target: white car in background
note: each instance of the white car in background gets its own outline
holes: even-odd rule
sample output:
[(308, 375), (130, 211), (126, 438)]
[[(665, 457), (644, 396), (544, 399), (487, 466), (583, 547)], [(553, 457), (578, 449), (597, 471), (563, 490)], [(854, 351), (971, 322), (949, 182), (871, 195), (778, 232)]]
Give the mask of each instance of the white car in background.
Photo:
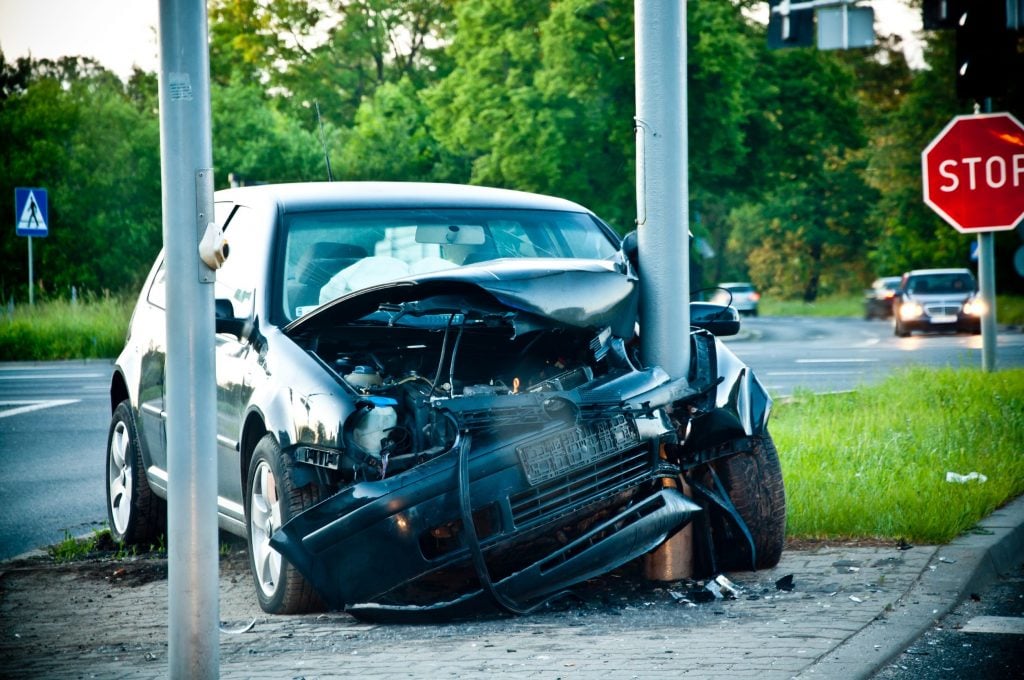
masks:
[(743, 315), (758, 316), (758, 303), (760, 299), (760, 294), (751, 282), (727, 282), (720, 283), (714, 291), (709, 301), (717, 304), (730, 305)]

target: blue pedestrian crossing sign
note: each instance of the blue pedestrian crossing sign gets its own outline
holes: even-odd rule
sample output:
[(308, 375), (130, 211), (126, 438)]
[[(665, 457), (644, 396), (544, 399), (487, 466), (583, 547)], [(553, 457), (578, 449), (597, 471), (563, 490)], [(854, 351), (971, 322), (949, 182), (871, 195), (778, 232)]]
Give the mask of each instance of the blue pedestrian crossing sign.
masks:
[(15, 189), (16, 231), (17, 236), (44, 237), (48, 236), (48, 213), (47, 190), (43, 188), (26, 188), (20, 187)]

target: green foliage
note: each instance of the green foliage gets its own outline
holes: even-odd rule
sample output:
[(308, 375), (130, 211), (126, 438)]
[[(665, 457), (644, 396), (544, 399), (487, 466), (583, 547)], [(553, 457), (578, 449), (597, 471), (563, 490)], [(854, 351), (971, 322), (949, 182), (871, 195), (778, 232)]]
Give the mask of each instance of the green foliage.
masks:
[[(0, 146), (0, 214), (14, 215), (13, 190), (14, 186), (39, 186), (49, 189), (49, 237), (34, 240), (35, 279), (43, 293), (47, 290), (120, 290), (139, 285), (160, 245), (159, 137), (155, 113), (142, 107), (144, 101), (131, 99), (116, 77), (85, 60), (66, 60), (58, 70), (44, 62), (22, 88), (14, 92), (0, 103), (0, 138), (10, 141)], [(0, 276), (0, 295), (27, 296), (27, 239), (15, 236), (13, 229), (0, 230), (0, 252), (7, 264)]]
[[(771, 427), (780, 455), (787, 488), (787, 530), (791, 536), (822, 538), (861, 537), (903, 538), (912, 541), (945, 542), (973, 526), (979, 520), (1024, 491), (1024, 369), (1014, 369), (985, 374), (982, 370), (913, 368), (901, 372), (880, 385), (843, 394), (819, 395), (804, 393), (777, 406)], [(975, 471), (987, 476), (987, 482), (961, 484), (946, 482), (946, 472), (964, 474)]]
[(111, 297), (89, 298), (74, 303), (64, 300), (37, 302), (35, 306), (20, 305), (0, 315), (0, 360), (51, 360), (97, 358), (111, 358), (117, 356), (123, 346), (134, 299)]
[(299, 181), (326, 178), (323, 163), (322, 147), (317, 133), (304, 128), (298, 116), (315, 122), (315, 113), (309, 109), (303, 109), (290, 115), (274, 107), (261, 88), (253, 85), (233, 85), (228, 87), (214, 86), (212, 90), (214, 167), (227, 170), (215, 173), (218, 187), (227, 186), (230, 173), (243, 182)]
[[(327, 145), (338, 179), (438, 180), (502, 186), (568, 197), (593, 209), (624, 234), (635, 225), (634, 50), (633, 2), (620, 0), (214, 0), (209, 5), (215, 178), (219, 188), (232, 176), (245, 183), (324, 179), (326, 173), (314, 104), (319, 103)], [(822, 52), (814, 49), (767, 50), (765, 27), (746, 17), (751, 0), (704, 0), (687, 5), (690, 231), (710, 244), (718, 256), (700, 263), (697, 287), (725, 280), (751, 280), (777, 299), (807, 300), (858, 291), (874, 277), (926, 266), (965, 266), (970, 238), (946, 226), (920, 199), (920, 151), (952, 116), (972, 109), (954, 96), (952, 32), (926, 33), (927, 68), (911, 71), (895, 38), (883, 35), (872, 49)], [(162, 242), (157, 83), (155, 74), (136, 71), (125, 84), (88, 58), (7, 61), (0, 55), (0, 212), (12, 215), (14, 186), (42, 186), (50, 190), (50, 237), (33, 241), (39, 296), (69, 289), (135, 291)], [(0, 298), (27, 298), (26, 240), (0, 229)], [(1024, 290), (1010, 263), (1020, 239), (1009, 231), (996, 236), (999, 290)], [(1024, 117), (1023, 79), (993, 106)]]
[(73, 561), (83, 558), (94, 550), (95, 541), (89, 537), (81, 539), (72, 536), (69, 531), (65, 530), (63, 539), (59, 542), (48, 547), (48, 552), (55, 562), (61, 563)]

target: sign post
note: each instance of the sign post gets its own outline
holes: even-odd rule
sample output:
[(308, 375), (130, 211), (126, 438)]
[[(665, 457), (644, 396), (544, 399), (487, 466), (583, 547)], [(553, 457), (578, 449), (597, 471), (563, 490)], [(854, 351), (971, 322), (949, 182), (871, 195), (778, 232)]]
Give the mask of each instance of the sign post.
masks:
[(48, 207), (47, 190), (43, 188), (30, 188), (20, 187), (15, 190), (16, 235), (28, 237), (28, 276), (29, 304), (34, 306), (34, 283), (32, 237), (46, 237), (48, 233)]
[(991, 372), (995, 367), (995, 347), (996, 319), (993, 231), (1012, 230), (1024, 217), (1024, 125), (1007, 112), (956, 116), (932, 141), (921, 154), (924, 202), (961, 233), (978, 233), (980, 294), (986, 310), (981, 319), (983, 351), (982, 355), (983, 369)]

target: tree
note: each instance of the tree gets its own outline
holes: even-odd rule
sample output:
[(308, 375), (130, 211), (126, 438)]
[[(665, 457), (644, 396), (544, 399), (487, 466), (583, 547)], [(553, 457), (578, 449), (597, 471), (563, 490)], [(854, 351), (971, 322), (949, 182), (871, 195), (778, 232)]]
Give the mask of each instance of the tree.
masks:
[[(13, 186), (40, 186), (49, 189), (49, 236), (34, 248), (36, 255), (36, 280), (48, 290), (63, 290), (72, 285), (96, 291), (103, 289), (120, 290), (140, 283), (160, 245), (159, 141), (156, 117), (134, 105), (118, 79), (89, 59), (66, 58), (56, 61), (29, 62), (28, 77), (0, 105), (0, 137), (11, 141), (0, 148), (0, 208), (13, 215)], [(21, 291), (27, 278), (24, 239), (15, 237), (13, 231), (3, 231), (0, 250), (10, 266), (5, 268), (0, 286), (5, 294)]]
[[(760, 91), (764, 125), (752, 129), (751, 138), (759, 149), (764, 180), (762, 197), (731, 213), (733, 230), (728, 249), (746, 259), (751, 280), (764, 290), (785, 297), (800, 297), (809, 303), (822, 293), (859, 287), (862, 276), (857, 265), (864, 260), (873, 228), (862, 207), (872, 205), (876, 196), (863, 180), (865, 139), (854, 95), (853, 73), (835, 58), (806, 48), (773, 52), (764, 62), (761, 76), (774, 85)], [(844, 272), (843, 278), (828, 275), (832, 272)]]
[[(266, 182), (307, 181), (324, 178), (322, 146), (315, 133), (306, 128), (315, 126), (315, 114), (308, 108), (299, 107), (298, 111), (282, 112), (266, 97), (262, 88), (256, 85), (233, 84), (225, 87), (215, 85), (211, 92), (213, 119), (213, 142), (215, 177), (219, 187), (226, 186), (230, 174), (244, 182)], [(304, 115), (307, 119), (305, 127), (298, 116), (288, 113)]]

